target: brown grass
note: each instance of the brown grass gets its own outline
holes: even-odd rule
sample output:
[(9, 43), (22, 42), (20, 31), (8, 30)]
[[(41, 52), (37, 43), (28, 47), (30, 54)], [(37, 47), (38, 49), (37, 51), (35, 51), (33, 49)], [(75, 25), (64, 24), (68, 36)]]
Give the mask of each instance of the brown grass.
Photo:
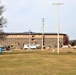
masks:
[(58, 54), (57, 55), (56, 50), (55, 48), (55, 53), (52, 53), (52, 50), (43, 50), (45, 51), (37, 50), (28, 51), (24, 50), (16, 50), (4, 52), (3, 51), (1, 55), (0, 53), (0, 74), (3, 75), (76, 75), (76, 50), (74, 49), (60, 49), (60, 54)]

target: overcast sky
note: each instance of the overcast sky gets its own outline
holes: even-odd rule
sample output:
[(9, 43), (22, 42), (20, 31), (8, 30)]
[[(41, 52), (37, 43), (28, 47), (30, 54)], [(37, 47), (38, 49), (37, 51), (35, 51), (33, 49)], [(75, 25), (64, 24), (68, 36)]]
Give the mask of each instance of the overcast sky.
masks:
[(4, 15), (5, 19), (6, 17), (8, 22), (7, 25), (6, 29), (5, 27), (4, 30), (6, 32), (25, 32), (29, 31), (29, 29), (34, 32), (42, 32), (42, 18), (45, 18), (44, 27), (44, 32), (55, 33), (57, 32), (57, 7), (56, 5), (53, 5), (53, 3), (58, 3), (56, 2), (64, 3), (62, 6), (61, 4), (59, 8), (60, 22), (60, 33), (63, 33), (68, 34), (69, 38), (72, 39), (76, 39), (76, 0), (2, 0), (2, 4), (6, 6), (5, 7), (6, 10), (3, 15)]

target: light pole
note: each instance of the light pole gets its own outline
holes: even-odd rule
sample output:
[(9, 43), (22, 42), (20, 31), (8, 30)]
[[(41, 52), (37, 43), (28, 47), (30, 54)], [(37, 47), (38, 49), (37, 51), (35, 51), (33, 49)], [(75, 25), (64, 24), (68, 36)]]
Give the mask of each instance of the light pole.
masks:
[(59, 15), (59, 5), (63, 5), (63, 3), (53, 3), (53, 5), (57, 5), (58, 12), (57, 10), (58, 14), (58, 25), (57, 30), (58, 34), (57, 41), (57, 52), (59, 55), (59, 38), (60, 26)]

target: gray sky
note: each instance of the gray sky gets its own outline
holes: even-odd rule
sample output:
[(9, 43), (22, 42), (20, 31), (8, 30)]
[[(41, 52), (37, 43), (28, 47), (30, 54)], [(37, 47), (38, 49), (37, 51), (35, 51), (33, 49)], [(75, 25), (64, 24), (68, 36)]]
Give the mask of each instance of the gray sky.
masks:
[(45, 18), (44, 32), (55, 33), (57, 32), (57, 6), (52, 4), (54, 3), (58, 3), (56, 2), (65, 3), (62, 5), (60, 5), (59, 14), (60, 12), (60, 33), (64, 33), (68, 34), (70, 39), (76, 39), (76, 32), (75, 34), (76, 28), (75, 30), (76, 26), (76, 0), (2, 0), (2, 4), (6, 6), (5, 7), (6, 10), (3, 15), (4, 15), (5, 19), (6, 17), (8, 21), (7, 26), (7, 28), (4, 28), (4, 31), (7, 32), (25, 32), (29, 31), (30, 28), (32, 30), (30, 31), (37, 32), (42, 32), (41, 29), (42, 31), (41, 27), (42, 29), (42, 18)]

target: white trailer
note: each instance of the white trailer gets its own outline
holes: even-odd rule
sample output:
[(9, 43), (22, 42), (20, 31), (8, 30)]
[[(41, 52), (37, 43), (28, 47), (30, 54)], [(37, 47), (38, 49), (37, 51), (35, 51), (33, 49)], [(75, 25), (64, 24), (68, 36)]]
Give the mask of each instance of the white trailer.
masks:
[(30, 44), (32, 45), (27, 44), (25, 45), (24, 45), (23, 49), (30, 49), (28, 48), (32, 49), (36, 49), (40, 47), (40, 44)]

